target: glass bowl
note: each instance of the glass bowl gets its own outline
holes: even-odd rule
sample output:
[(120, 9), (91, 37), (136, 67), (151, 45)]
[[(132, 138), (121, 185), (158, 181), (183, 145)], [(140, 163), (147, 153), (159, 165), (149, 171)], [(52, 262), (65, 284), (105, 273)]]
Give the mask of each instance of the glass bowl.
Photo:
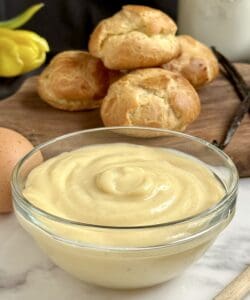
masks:
[[(238, 183), (238, 174), (235, 166), (229, 157), (215, 146), (201, 139), (181, 133), (166, 130), (140, 127), (113, 127), (85, 130), (64, 135), (42, 144), (36, 147), (18, 162), (13, 173), (11, 182), (14, 208), (15, 213), (21, 225), (34, 239), (55, 264), (80, 279), (90, 283), (106, 287), (127, 289), (152, 286), (168, 280), (176, 276), (182, 272), (202, 255), (214, 241), (218, 235), (228, 224), (234, 215)], [(76, 222), (53, 215), (33, 205), (22, 194), (27, 176), (32, 169), (41, 163), (42, 159), (46, 160), (63, 152), (77, 149), (86, 146), (97, 144), (118, 143), (130, 143), (155, 147), (161, 147), (181, 151), (200, 160), (210, 169), (225, 188), (225, 195), (216, 205), (194, 216), (172, 222), (142, 226), (125, 227), (105, 226)]]

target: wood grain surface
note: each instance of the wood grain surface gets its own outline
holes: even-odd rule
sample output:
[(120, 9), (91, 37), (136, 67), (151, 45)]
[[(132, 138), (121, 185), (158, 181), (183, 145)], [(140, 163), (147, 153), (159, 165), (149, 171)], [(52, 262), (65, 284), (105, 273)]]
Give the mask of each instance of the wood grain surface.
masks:
[[(95, 110), (82, 112), (66, 112), (55, 109), (43, 102), (39, 97), (36, 91), (36, 77), (32, 77), (27, 80), (16, 94), (0, 102), (0, 126), (11, 128), (23, 134), (35, 145), (57, 136), (67, 133), (79, 130), (103, 126), (99, 114), (99, 110)], [(225, 133), (226, 129), (240, 102), (233, 88), (224, 76), (220, 75), (213, 83), (199, 90), (199, 94), (202, 102), (202, 111), (199, 119), (192, 124), (185, 132), (202, 138), (210, 142), (215, 139), (221, 141)], [(250, 176), (250, 115), (247, 114), (232, 141), (225, 151), (234, 161), (239, 171), (241, 177)], [(246, 81), (250, 84), (250, 65), (246, 64), (236, 64), (238, 69), (244, 77)]]

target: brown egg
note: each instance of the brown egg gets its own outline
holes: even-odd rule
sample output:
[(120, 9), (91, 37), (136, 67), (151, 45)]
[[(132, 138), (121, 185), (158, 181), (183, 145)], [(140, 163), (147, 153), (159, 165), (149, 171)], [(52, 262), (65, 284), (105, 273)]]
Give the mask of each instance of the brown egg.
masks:
[(33, 145), (22, 135), (12, 130), (6, 128), (0, 127), (0, 213), (7, 213), (12, 211), (11, 189), (10, 184), (11, 174), (15, 165), (19, 160), (21, 158), (31, 150), (33, 149)]

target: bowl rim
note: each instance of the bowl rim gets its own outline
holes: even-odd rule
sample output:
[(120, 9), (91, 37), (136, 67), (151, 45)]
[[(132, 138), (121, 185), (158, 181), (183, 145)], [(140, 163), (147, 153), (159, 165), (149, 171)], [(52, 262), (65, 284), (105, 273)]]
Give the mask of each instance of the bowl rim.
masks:
[[(12, 192), (15, 197), (13, 197), (16, 202), (16, 197), (21, 205), (30, 213), (34, 212), (41, 216), (56, 222), (68, 225), (73, 225), (93, 228), (119, 230), (127, 230), (146, 229), (170, 226), (186, 223), (192, 221), (196, 221), (222, 209), (226, 204), (231, 203), (232, 197), (237, 191), (239, 182), (239, 177), (237, 169), (230, 157), (216, 146), (207, 141), (197, 137), (181, 132), (166, 129), (158, 128), (135, 126), (116, 126), (112, 127), (104, 127), (80, 130), (65, 134), (51, 139), (36, 146), (19, 160), (15, 166), (11, 176), (11, 188)], [(18, 181), (18, 174), (23, 164), (34, 154), (40, 150), (54, 143), (80, 134), (104, 131), (127, 130), (145, 130), (155, 132), (160, 132), (187, 139), (203, 145), (217, 153), (222, 158), (227, 162), (231, 170), (232, 176), (232, 181), (230, 188), (222, 198), (221, 200), (211, 207), (197, 214), (181, 219), (169, 222), (131, 226), (114, 226), (95, 224), (81, 222), (68, 219), (52, 214), (34, 205), (25, 198), (19, 188)]]

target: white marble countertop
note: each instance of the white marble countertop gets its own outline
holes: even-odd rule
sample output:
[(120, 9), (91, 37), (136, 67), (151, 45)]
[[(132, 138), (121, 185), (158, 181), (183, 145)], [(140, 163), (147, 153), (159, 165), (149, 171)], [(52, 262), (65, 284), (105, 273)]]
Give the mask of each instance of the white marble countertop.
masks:
[[(18, 224), (14, 215), (4, 216), (0, 216), (0, 300), (48, 300), (52, 299), (69, 300), (81, 299), (92, 300), (152, 300), (185, 300), (210, 300), (228, 283), (246, 267), (250, 262), (250, 178), (240, 180), (240, 188), (236, 215), (232, 222), (218, 238), (215, 243), (199, 261), (185, 272), (182, 276), (165, 284), (152, 288), (130, 291), (115, 291), (92, 286), (81, 282), (73, 278), (57, 267), (41, 252), (29, 236)], [(250, 299), (249, 295), (246, 299)]]

